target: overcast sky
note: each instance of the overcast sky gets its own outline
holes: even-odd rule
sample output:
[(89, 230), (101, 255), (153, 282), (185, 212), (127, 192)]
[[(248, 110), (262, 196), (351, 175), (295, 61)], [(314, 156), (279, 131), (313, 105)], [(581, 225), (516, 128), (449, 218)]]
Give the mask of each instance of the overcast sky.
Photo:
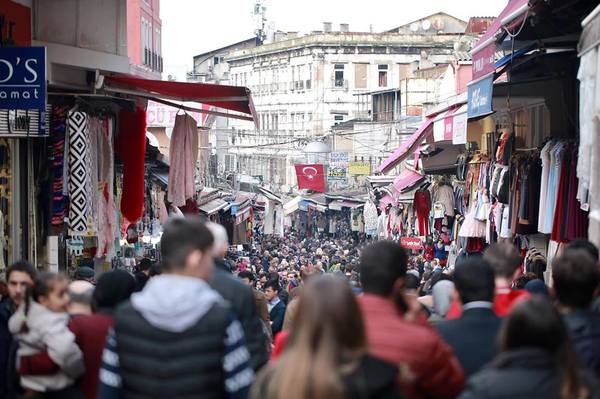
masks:
[[(308, 32), (322, 29), (322, 22), (332, 22), (335, 29), (342, 23), (350, 23), (350, 31), (369, 31), (371, 25), (374, 32), (384, 31), (439, 11), (443, 11), (466, 20), (471, 16), (497, 16), (508, 0), (266, 0), (268, 24), (275, 30)], [(176, 75), (179, 80), (185, 80), (185, 72), (192, 70), (192, 59), (195, 55), (252, 37), (254, 33), (255, 25), (252, 12), (255, 0), (161, 0), (161, 16), (163, 27), (163, 54), (165, 65), (164, 79), (170, 74)]]

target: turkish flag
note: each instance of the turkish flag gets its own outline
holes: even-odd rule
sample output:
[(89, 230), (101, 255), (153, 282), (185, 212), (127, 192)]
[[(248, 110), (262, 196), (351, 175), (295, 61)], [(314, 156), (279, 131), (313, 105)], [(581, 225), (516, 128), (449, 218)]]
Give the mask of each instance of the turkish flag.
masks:
[(325, 177), (324, 166), (320, 164), (296, 164), (295, 167), (297, 176), (298, 184), (298, 189), (307, 189), (312, 190), (318, 192), (325, 192)]

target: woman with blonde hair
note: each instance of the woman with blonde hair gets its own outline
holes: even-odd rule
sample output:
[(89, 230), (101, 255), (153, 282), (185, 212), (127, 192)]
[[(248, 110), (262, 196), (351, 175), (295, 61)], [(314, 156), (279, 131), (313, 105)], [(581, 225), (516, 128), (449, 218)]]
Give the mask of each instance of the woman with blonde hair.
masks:
[(253, 399), (350, 399), (356, 398), (367, 399), (371, 398), (386, 399), (400, 398), (396, 385), (399, 368), (367, 355), (365, 332), (360, 310), (349, 285), (344, 279), (330, 275), (323, 275), (310, 280), (303, 289), (300, 299), (298, 311), (286, 348), (281, 357), (260, 374), (251, 394)]

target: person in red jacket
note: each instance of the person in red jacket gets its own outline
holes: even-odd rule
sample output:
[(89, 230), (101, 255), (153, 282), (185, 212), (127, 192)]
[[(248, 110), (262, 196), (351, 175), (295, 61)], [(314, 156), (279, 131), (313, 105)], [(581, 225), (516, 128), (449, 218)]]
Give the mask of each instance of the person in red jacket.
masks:
[(420, 307), (415, 299), (409, 301), (410, 296), (406, 295), (403, 290), (407, 267), (407, 254), (396, 242), (380, 241), (365, 248), (360, 258), (361, 281), (364, 294), (358, 298), (366, 329), (369, 351), (375, 356), (398, 365), (411, 379), (403, 378), (399, 383), (404, 395), (411, 399), (434, 398), (454, 398), (462, 391), (464, 384), (463, 370), (451, 349), (433, 329), (423, 321)]
[[(79, 382), (80, 388), (86, 399), (95, 399), (97, 395), (97, 389), (99, 381), (99, 374), (102, 358), (102, 354), (106, 341), (108, 330), (113, 326), (113, 311), (120, 303), (128, 299), (134, 291), (136, 286), (134, 276), (123, 270), (113, 270), (102, 275), (99, 279), (93, 294), (93, 304), (96, 312), (92, 314), (73, 314), (68, 326), (75, 336), (77, 344), (84, 355), (85, 373)], [(35, 375), (50, 374), (56, 371), (58, 367), (49, 356), (46, 351), (36, 355), (22, 358), (20, 364), (19, 371), (20, 375)]]
[[(493, 268), (495, 275), (495, 293), (493, 309), (497, 316), (502, 317), (507, 316), (512, 308), (521, 301), (531, 296), (527, 291), (518, 289), (511, 289), (512, 282), (518, 273), (522, 260), (515, 246), (505, 243), (496, 243), (487, 248), (484, 254), (484, 260), (488, 262)], [(452, 303), (446, 317), (448, 319), (458, 319), (462, 314), (462, 309), (459, 301), (455, 300)]]

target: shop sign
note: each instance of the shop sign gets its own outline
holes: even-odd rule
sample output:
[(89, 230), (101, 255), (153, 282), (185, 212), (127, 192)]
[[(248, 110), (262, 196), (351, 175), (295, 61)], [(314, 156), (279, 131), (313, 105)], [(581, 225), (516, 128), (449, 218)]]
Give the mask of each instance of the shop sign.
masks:
[(298, 209), (301, 211), (307, 212), (308, 210), (309, 201), (303, 200), (298, 204)]
[(423, 248), (423, 243), (420, 237), (401, 237), (400, 239), (400, 243), (401, 247), (402, 247), (409, 250), (422, 250)]
[(367, 176), (371, 174), (371, 164), (368, 162), (350, 162), (348, 165), (348, 171), (349, 175), (354, 176)]
[(46, 105), (47, 101), (46, 78), (46, 47), (0, 47), (0, 135), (7, 137), (36, 136), (46, 135)]
[(237, 212), (236, 217), (236, 225), (238, 225), (248, 219), (251, 213), (251, 208), (249, 207), (244, 210), (240, 212)]
[(462, 113), (455, 116), (453, 121), (452, 140), (452, 144), (457, 145), (466, 144), (467, 140), (467, 113)]
[[(174, 127), (176, 116), (180, 111), (175, 107), (165, 105), (152, 101), (148, 101), (148, 104), (146, 112), (146, 122), (148, 127)], [(206, 121), (207, 114), (203, 113), (186, 111), (197, 123), (197, 126), (203, 126)], [(209, 106), (202, 104), (202, 109), (209, 110)], [(198, 104), (193, 103), (190, 106), (198, 108)]]
[(495, 71), (495, 53), (496, 47), (495, 43), (492, 43), (473, 55), (472, 79), (476, 80), (486, 75)]
[(494, 77), (492, 73), (490, 76), (484, 78), (479, 81), (471, 83), (468, 87), (468, 118), (473, 118), (486, 115), (492, 113), (492, 97)]
[(348, 172), (348, 152), (331, 152), (330, 155), (329, 165), (327, 173), (327, 181), (346, 181)]

